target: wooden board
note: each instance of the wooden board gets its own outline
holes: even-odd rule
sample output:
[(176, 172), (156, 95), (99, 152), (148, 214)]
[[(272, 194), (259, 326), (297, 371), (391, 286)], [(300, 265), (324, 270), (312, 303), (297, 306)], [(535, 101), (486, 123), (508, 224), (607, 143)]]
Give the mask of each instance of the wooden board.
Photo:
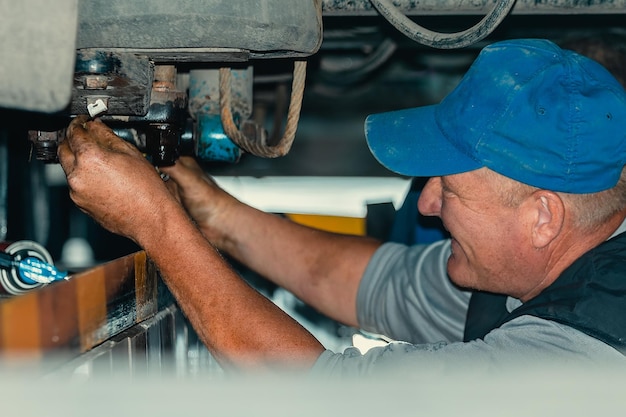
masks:
[(164, 287), (154, 266), (142, 251), (112, 261), (71, 276), (69, 280), (56, 282), (25, 294), (0, 301), (0, 358), (12, 357), (41, 358), (53, 354), (60, 354), (66, 357), (76, 356), (89, 350), (117, 334), (156, 314), (159, 308), (159, 298), (167, 297), (168, 293), (159, 290)]

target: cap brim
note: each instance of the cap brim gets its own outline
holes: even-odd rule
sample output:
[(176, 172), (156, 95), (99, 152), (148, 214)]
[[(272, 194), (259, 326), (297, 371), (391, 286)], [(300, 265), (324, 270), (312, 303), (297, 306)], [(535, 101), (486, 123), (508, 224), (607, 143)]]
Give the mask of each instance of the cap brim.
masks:
[(448, 175), (475, 170), (482, 166), (479, 162), (464, 154), (447, 139), (437, 124), (435, 117), (436, 105), (432, 105), (371, 115), (366, 118), (365, 125), (365, 134), (370, 151), (381, 164), (392, 171), (406, 176), (425, 177)]

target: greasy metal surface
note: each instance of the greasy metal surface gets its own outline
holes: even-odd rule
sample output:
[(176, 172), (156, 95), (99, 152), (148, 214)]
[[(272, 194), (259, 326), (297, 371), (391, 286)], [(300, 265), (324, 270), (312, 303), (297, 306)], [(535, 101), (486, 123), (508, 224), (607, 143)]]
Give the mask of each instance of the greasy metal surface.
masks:
[(180, 155), (179, 148), (180, 138), (182, 134), (182, 130), (181, 126), (172, 125), (168, 123), (157, 123), (149, 125), (145, 130), (146, 136), (146, 151), (150, 157), (151, 163), (157, 167), (166, 166), (170, 166), (174, 164)]
[[(591, 0), (587, 1), (575, 0), (550, 0), (546, 1), (526, 0), (517, 0), (510, 14), (595, 14), (626, 13), (626, 0)], [(497, 0), (475, 0), (471, 1), (457, 0), (394, 0), (393, 3), (401, 10), (410, 15), (443, 15), (484, 14), (492, 9)], [(369, 0), (321, 0), (323, 15), (328, 16), (337, 15), (374, 15), (378, 13)]]
[(87, 105), (90, 99), (102, 98), (106, 102), (109, 114), (142, 116), (146, 114), (150, 103), (153, 78), (153, 63), (145, 56), (140, 56), (129, 53), (113, 53), (108, 51), (94, 50), (78, 50), (76, 58), (76, 67), (74, 77), (74, 88), (70, 110), (71, 114), (87, 114)]
[[(155, 73), (150, 72), (150, 78), (141, 80), (142, 83), (147, 82), (149, 87), (149, 93), (147, 96), (149, 100), (149, 104), (142, 113), (125, 117), (124, 113), (116, 113), (114, 109), (109, 109), (106, 114), (102, 114), (102, 119), (114, 126), (120, 122), (127, 128), (130, 126), (145, 126), (146, 123), (168, 123), (177, 124), (182, 127), (186, 119), (187, 97), (186, 91), (176, 85), (176, 70), (174, 66), (162, 66), (158, 65), (154, 67)], [(164, 77), (168, 79), (161, 79)]]
[[(199, 113), (220, 115), (219, 70), (215, 69), (199, 69), (189, 71), (189, 111), (194, 118)], [(231, 108), (233, 113), (240, 121), (248, 119), (252, 115), (253, 97), (253, 65), (243, 69), (231, 68)]]
[(28, 132), (29, 141), (31, 142), (32, 149), (32, 153), (35, 159), (46, 162), (58, 162), (57, 152), (58, 146), (65, 134), (64, 128), (63, 130), (47, 132), (46, 131), (32, 130)]
[(23, 295), (0, 301), (0, 357), (23, 355), (31, 357), (45, 357), (55, 353), (62, 353), (69, 357), (85, 352), (135, 324), (148, 318), (156, 313), (168, 293), (158, 291), (159, 282), (156, 269), (148, 261), (144, 252), (138, 252), (74, 275), (70, 280), (54, 283)]
[(241, 149), (230, 140), (224, 132), (222, 125), (221, 119), (219, 115), (205, 114), (198, 114), (197, 127), (197, 143), (196, 154), (199, 159), (206, 161), (219, 161), (233, 163), (237, 162), (241, 158), (242, 153)]
[(311, 54), (317, 51), (322, 40), (321, 8), (318, 0), (202, 0), (155, 1), (147, 0), (84, 0), (79, 3), (79, 20), (77, 40), (77, 48), (149, 48), (153, 49), (204, 48), (214, 47), (243, 49), (262, 54), (266, 52), (288, 56), (292, 54)]
[[(167, 48), (159, 49), (132, 48), (123, 49), (128, 52), (133, 52), (148, 56), (156, 62), (173, 62), (177, 63), (196, 62), (210, 63), (213, 62), (247, 62), (253, 55), (250, 51), (233, 48), (177, 48), (171, 49)], [(270, 53), (266, 53), (265, 56), (269, 57)]]

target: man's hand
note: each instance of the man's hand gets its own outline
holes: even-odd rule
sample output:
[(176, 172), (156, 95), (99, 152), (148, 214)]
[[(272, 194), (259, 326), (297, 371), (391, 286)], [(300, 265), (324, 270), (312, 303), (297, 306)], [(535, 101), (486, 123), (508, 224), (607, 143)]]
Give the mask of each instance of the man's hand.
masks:
[(223, 190), (208, 176), (203, 171), (193, 157), (181, 156), (173, 166), (160, 168), (165, 173), (171, 178), (167, 185), (171, 192), (175, 195), (209, 240), (220, 247), (223, 237), (218, 226), (224, 222), (223, 216), (227, 216), (239, 202)]
[(112, 130), (99, 120), (89, 121), (86, 116), (77, 116), (67, 128), (66, 138), (59, 146), (58, 154), (61, 165), (67, 177), (71, 197), (76, 205), (110, 231), (130, 238), (139, 243), (142, 234), (153, 221), (157, 221), (156, 216), (168, 205), (177, 205), (176, 201), (168, 191), (155, 169), (134, 146), (117, 137)]

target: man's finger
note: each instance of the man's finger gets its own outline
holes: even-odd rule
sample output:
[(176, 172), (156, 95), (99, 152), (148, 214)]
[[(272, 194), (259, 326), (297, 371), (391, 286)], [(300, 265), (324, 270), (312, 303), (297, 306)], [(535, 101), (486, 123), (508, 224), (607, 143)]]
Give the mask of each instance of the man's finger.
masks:
[(85, 115), (79, 115), (74, 118), (71, 121), (68, 127), (68, 132), (73, 130), (77, 128), (85, 129), (86, 128), (85, 124), (89, 121), (89, 117)]
[(187, 176), (191, 176), (193, 177), (205, 174), (204, 172), (197, 162), (193, 157), (187, 156), (181, 156), (173, 166), (159, 168), (164, 172), (173, 178), (181, 178)]
[(194, 170), (192, 166), (185, 162), (182, 156), (176, 161), (174, 165), (160, 168), (161, 171), (166, 174), (171, 178), (178, 182), (181, 181), (185, 182), (186, 178), (195, 177), (198, 175)]
[(57, 151), (57, 155), (61, 166), (66, 175), (70, 174), (70, 173), (74, 166), (75, 162), (75, 157), (68, 144), (67, 141), (64, 141), (59, 144)]
[(99, 119), (94, 120), (86, 123), (87, 130), (91, 137), (93, 137), (100, 146), (106, 149), (124, 153), (139, 153), (139, 150), (133, 145), (119, 137), (111, 128)]
[(66, 143), (71, 153), (75, 156), (92, 146), (96, 143), (94, 136), (89, 130), (90, 119), (84, 115), (79, 115), (73, 119), (66, 130), (66, 137), (64, 143)]
[(134, 147), (129, 144), (120, 138), (104, 123), (98, 119), (92, 120), (84, 115), (80, 115), (73, 120), (67, 130), (66, 140), (68, 139), (70, 148), (75, 152), (79, 149), (75, 149), (83, 144), (96, 144), (102, 148), (115, 151), (122, 152), (134, 151)]
[(83, 126), (86, 122), (90, 120), (89, 116), (85, 115), (78, 115), (71, 121), (70, 126), (70, 127), (75, 126), (79, 126), (83, 127)]

